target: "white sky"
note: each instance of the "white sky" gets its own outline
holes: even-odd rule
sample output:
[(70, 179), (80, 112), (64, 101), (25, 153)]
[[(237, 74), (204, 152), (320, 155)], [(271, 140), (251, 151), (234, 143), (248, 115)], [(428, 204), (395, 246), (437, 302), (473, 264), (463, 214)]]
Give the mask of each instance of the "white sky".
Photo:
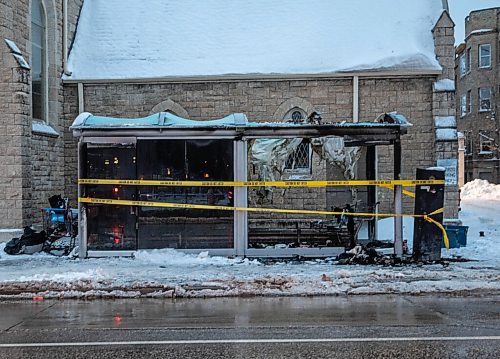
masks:
[(468, 16), (471, 11), (476, 10), (494, 7), (500, 7), (500, 0), (448, 0), (450, 10), (450, 14), (456, 26), (455, 29), (455, 44), (457, 45), (464, 41), (465, 34), (464, 25), (465, 17)]

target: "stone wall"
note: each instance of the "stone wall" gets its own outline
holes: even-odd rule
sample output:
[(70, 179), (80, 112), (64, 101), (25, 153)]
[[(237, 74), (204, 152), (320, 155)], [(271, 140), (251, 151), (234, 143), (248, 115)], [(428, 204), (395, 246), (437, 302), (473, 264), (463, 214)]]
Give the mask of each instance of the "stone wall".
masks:
[[(406, 116), (413, 126), (409, 128), (408, 134), (402, 137), (402, 179), (415, 179), (415, 168), (420, 167), (427, 167), (433, 165), (434, 157), (434, 134), (432, 128), (432, 88), (433, 78), (417, 78), (413, 79), (378, 79), (360, 80), (360, 92), (359, 96), (360, 102), (360, 119), (373, 119), (383, 112), (396, 111)], [(378, 146), (377, 150), (378, 156), (378, 179), (393, 179), (393, 146)], [(381, 202), (380, 212), (386, 212), (391, 210), (392, 206), (393, 192), (387, 189), (378, 189), (378, 197)], [(413, 198), (404, 196), (404, 210), (413, 212)]]
[(0, 228), (19, 228), (27, 223), (27, 218), (31, 212), (30, 196), (27, 190), (31, 185), (30, 147), (29, 138), (31, 132), (30, 113), (31, 109), (30, 100), (30, 73), (20, 67), (3, 39), (8, 39), (15, 42), (26, 59), (29, 34), (26, 30), (27, 24), (27, 19), (24, 12), (19, 10), (28, 7), (28, 0), (0, 0), (0, 110), (3, 114), (0, 118), (0, 185)]
[[(62, 118), (63, 91), (61, 78), (62, 70), (62, 35), (63, 31), (62, 12), (62, 1), (43, 0), (46, 17), (46, 44), (48, 104), (46, 124), (61, 135), (57, 136), (40, 131), (32, 132), (31, 98), (31, 70), (24, 70), (17, 63), (3, 39), (13, 40), (20, 49), (25, 60), (31, 64), (31, 0), (0, 0), (0, 55), (2, 59), (0, 67), (0, 108), (2, 115), (0, 122), (0, 166), (2, 170), (0, 174), (0, 228), (17, 228), (41, 222), (41, 209), (48, 206), (47, 198), (54, 194), (64, 194), (64, 143), (62, 135), (65, 131)], [(82, 0), (69, 1), (69, 44), (74, 33), (77, 19)]]

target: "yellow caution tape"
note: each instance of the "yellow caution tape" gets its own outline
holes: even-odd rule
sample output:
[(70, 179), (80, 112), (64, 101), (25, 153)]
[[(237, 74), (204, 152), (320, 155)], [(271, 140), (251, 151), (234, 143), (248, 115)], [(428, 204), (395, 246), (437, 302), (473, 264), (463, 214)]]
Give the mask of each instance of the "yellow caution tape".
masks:
[(437, 210), (427, 215), (404, 214), (384, 213), (349, 212), (344, 212), (309, 210), (299, 210), (285, 209), (263, 208), (236, 207), (224, 206), (174, 203), (164, 202), (140, 201), (95, 198), (79, 197), (78, 202), (82, 203), (115, 205), (138, 206), (158, 207), (167, 208), (196, 209), (216, 210), (235, 211), (257, 212), (264, 213), (277, 213), (300, 214), (329, 215), (345, 215), (354, 216), (377, 217), (404, 217), (423, 218), (427, 221), (436, 225), (441, 229), (443, 233), (445, 246), (449, 250), (449, 243), (446, 231), (443, 226), (429, 216), (444, 212), (443, 208)]
[(335, 181), (179, 181), (157, 180), (143, 180), (109, 179), (79, 179), (77, 183), (82, 184), (115, 185), (130, 185), (153, 186), (171, 186), (194, 187), (287, 187), (317, 187), (340, 186), (391, 186), (398, 185), (406, 187), (413, 187), (419, 185), (443, 185), (445, 180), (357, 180)]
[[(410, 197), (415, 198), (415, 193), (410, 191), (404, 190), (403, 189), (402, 193)], [(392, 185), (380, 185), (380, 187), (387, 188), (393, 190), (394, 190), (394, 186)]]
[(423, 218), (427, 221), (434, 224), (440, 228), (443, 234), (443, 238), (446, 249), (449, 249), (449, 239), (446, 232), (445, 228), (437, 221), (431, 217), (430, 216), (441, 213), (444, 213), (444, 208), (441, 208), (427, 215), (423, 215)]

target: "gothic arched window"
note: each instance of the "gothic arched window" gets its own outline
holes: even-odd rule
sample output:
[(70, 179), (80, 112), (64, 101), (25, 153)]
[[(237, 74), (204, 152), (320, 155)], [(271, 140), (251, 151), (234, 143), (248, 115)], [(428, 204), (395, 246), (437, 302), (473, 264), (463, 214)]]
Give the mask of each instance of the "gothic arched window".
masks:
[[(285, 166), (285, 170), (289, 171), (304, 173), (310, 173), (311, 169), (311, 148), (310, 144), (308, 140), (303, 140), (298, 146), (293, 153), (291, 153), (286, 162)], [(295, 123), (300, 122), (306, 118), (306, 114), (303, 110), (298, 108), (294, 108), (288, 112), (285, 116), (284, 120), (288, 122), (293, 122)]]
[(47, 72), (46, 49), (46, 17), (44, 7), (41, 0), (32, 0), (31, 7), (31, 37), (32, 51), (31, 55), (32, 81), (32, 115), (34, 119), (47, 120), (46, 116), (47, 110)]

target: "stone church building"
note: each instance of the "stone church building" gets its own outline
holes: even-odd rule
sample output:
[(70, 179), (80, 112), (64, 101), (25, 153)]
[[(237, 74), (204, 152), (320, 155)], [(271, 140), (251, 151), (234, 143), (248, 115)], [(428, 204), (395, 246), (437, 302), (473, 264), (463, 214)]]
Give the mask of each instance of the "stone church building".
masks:
[[(0, 228), (11, 229), (41, 222), (41, 208), (48, 207), (47, 198), (58, 193), (70, 197), (75, 206), (77, 194), (77, 142), (69, 128), (79, 113), (89, 112), (95, 115), (137, 118), (166, 110), (181, 117), (197, 120), (217, 119), (232, 113), (244, 113), (250, 121), (279, 122), (306, 117), (315, 111), (321, 114), (323, 123), (372, 121), (383, 113), (394, 111), (404, 115), (413, 125), (402, 139), (403, 161), (403, 179), (415, 178), (415, 169), (445, 164), (456, 170), (457, 148), (454, 77), (454, 25), (448, 13), (446, 0), (311, 1), (224, 1), (196, 2), (176, 0), (149, 0), (145, 2), (126, 0), (0, 0), (0, 110)], [(298, 174), (302, 178), (323, 179), (332, 171), (313, 154), (306, 143), (298, 148), (297, 160), (287, 166), (289, 179)], [(313, 198), (305, 191), (295, 191), (285, 206), (313, 209), (328, 205), (326, 191), (321, 198)], [(378, 179), (392, 178), (392, 147), (381, 147), (377, 154)], [(458, 188), (452, 177), (447, 187), (445, 218), (458, 218)], [(390, 199), (393, 194), (381, 188), (380, 200)], [(405, 204), (410, 212), (413, 207), (410, 197)]]

